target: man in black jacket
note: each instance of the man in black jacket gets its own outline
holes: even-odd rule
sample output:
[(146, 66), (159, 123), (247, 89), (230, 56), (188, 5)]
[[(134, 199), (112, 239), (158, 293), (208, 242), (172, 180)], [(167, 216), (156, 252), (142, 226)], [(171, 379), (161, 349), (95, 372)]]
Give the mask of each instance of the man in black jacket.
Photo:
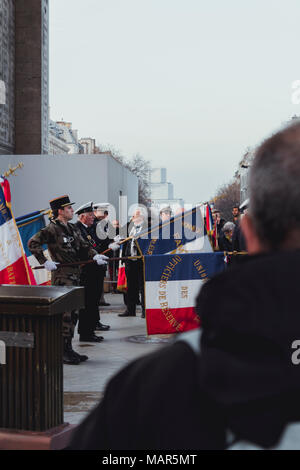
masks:
[(272, 447), (278, 444), (288, 424), (300, 420), (299, 398), (300, 394), (300, 322), (298, 293), (300, 266), (300, 123), (284, 129), (267, 140), (258, 148), (251, 168), (249, 213), (242, 218), (241, 223), (250, 256), (240, 264), (236, 265), (205, 283), (197, 298), (197, 309), (202, 321), (202, 330), (180, 335), (174, 344), (130, 364), (111, 380), (101, 403), (83, 422), (76, 431), (70, 445), (70, 449), (118, 449), (122, 450), (157, 449), (225, 449), (233, 439), (249, 441), (261, 447)]
[[(103, 337), (94, 334), (97, 324), (100, 324), (101, 330), (105, 331), (111, 328), (107, 325), (103, 325), (100, 321), (99, 310), (98, 306), (101, 295), (101, 287), (105, 275), (106, 265), (100, 266), (93, 263), (82, 266), (81, 275), (81, 285), (84, 285), (85, 289), (85, 309), (81, 309), (79, 313), (79, 323), (78, 330), (80, 337), (80, 341), (99, 342), (103, 340)], [(75, 224), (80, 231), (83, 239), (91, 245), (96, 252), (101, 252), (96, 242), (92, 236), (90, 230), (93, 224), (94, 217), (93, 210), (93, 203), (90, 202), (78, 208), (75, 212), (78, 216), (79, 221)]]

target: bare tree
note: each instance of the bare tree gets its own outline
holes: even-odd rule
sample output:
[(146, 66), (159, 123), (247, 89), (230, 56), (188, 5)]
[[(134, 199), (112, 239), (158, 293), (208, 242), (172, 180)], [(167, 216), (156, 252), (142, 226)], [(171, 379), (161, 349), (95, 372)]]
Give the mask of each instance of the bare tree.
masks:
[(218, 189), (216, 194), (211, 201), (215, 203), (215, 208), (220, 211), (223, 218), (228, 221), (232, 219), (232, 210), (233, 206), (238, 205), (239, 207), (240, 197), (240, 183), (238, 178), (236, 178), (229, 183), (222, 186)]
[(150, 204), (150, 178), (151, 166), (150, 161), (144, 159), (141, 155), (137, 154), (132, 157), (132, 159), (127, 159), (122, 155), (121, 151), (116, 148), (110, 144), (105, 145), (101, 144), (97, 148), (97, 153), (109, 153), (113, 158), (119, 162), (137, 176), (138, 180), (138, 203), (145, 205), (147, 208)]
[(127, 166), (138, 178), (138, 193), (139, 203), (147, 207), (150, 205), (150, 180), (149, 178), (151, 167), (150, 161), (146, 160), (140, 155), (136, 154), (131, 160), (127, 162)]

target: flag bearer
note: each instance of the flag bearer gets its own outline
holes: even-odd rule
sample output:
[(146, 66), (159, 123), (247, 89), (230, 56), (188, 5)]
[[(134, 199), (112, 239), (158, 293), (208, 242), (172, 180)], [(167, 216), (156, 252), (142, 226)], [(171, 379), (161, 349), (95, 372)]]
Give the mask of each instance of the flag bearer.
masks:
[[(83, 239), (79, 230), (75, 225), (70, 223), (74, 213), (69, 196), (65, 195), (49, 201), (50, 207), (53, 213), (53, 217), (49, 225), (44, 228), (30, 239), (28, 243), (29, 249), (39, 262), (42, 265), (49, 271), (51, 271), (52, 285), (59, 286), (80, 286), (80, 266), (65, 267), (57, 269), (56, 263), (72, 263), (89, 259), (94, 259), (98, 265), (106, 264), (105, 256), (97, 254), (90, 244)], [(77, 319), (77, 311), (69, 311), (64, 313), (63, 318), (63, 329), (64, 351), (63, 360), (65, 364), (72, 364), (76, 365), (89, 358), (75, 352), (72, 347), (72, 340)], [(43, 245), (47, 244), (51, 260), (47, 260), (43, 251)]]

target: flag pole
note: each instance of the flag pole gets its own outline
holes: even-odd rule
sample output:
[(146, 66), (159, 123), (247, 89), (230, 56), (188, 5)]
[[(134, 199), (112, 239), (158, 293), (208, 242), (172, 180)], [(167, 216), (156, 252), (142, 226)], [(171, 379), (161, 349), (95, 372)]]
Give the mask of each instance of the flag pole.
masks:
[(28, 268), (27, 259), (25, 254), (24, 249), (20, 235), (15, 219), (15, 218), (11, 209), (10, 207), (11, 214), (15, 225), (15, 227), (17, 232), (18, 242), (21, 250), (22, 256), (26, 271), (27, 279), (29, 283), (29, 285), (33, 285), (32, 284), (30, 277)]

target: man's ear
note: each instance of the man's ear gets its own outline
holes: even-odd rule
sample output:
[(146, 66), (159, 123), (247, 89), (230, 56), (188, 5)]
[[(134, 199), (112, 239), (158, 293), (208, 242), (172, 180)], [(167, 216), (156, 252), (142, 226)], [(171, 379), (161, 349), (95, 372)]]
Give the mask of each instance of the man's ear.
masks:
[(250, 215), (249, 214), (245, 214), (241, 219), (241, 228), (244, 236), (246, 240), (247, 249), (249, 254), (256, 254), (260, 253), (264, 251), (264, 247), (257, 234), (252, 220)]

